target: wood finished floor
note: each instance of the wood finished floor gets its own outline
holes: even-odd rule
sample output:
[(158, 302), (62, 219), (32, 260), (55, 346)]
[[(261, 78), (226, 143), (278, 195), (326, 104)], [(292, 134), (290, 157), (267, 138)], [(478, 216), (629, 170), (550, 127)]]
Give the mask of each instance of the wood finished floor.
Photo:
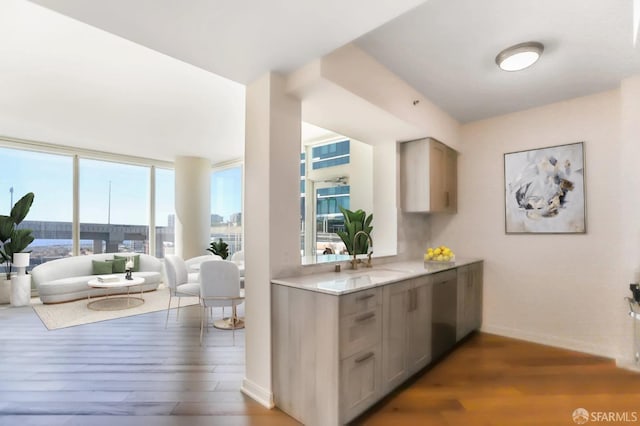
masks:
[(590, 412), (617, 412), (631, 420), (634, 412), (638, 422), (588, 422), (588, 424), (640, 424), (640, 373), (616, 368), (614, 360), (487, 334), (476, 333), (467, 339), (441, 362), (435, 365), (359, 418), (355, 423), (365, 425), (433, 425), (468, 426), (483, 425), (500, 426), (523, 425), (575, 425), (571, 415), (576, 408), (584, 408)]
[[(0, 425), (63, 425), (67, 426), (190, 425), (294, 425), (299, 423), (278, 410), (267, 410), (238, 391), (244, 375), (244, 331), (237, 331), (236, 347), (231, 346), (231, 333), (214, 329), (205, 336), (205, 345), (199, 346), (199, 319), (197, 306), (181, 310), (181, 319), (177, 322), (172, 314), (168, 330), (163, 329), (165, 311), (48, 332), (30, 307), (18, 308), (0, 308)], [(474, 334), (446, 358), (397, 391), (353, 423), (365, 425), (572, 425), (571, 413), (579, 407), (592, 411), (635, 412), (640, 420), (640, 374), (617, 369), (611, 360), (486, 334)]]
[(299, 425), (296, 421), (279, 410), (268, 410), (239, 391), (244, 375), (244, 330), (236, 330), (236, 346), (232, 346), (231, 331), (213, 329), (204, 336), (203, 347), (199, 343), (199, 307), (181, 308), (178, 322), (172, 309), (168, 329), (164, 328), (166, 311), (152, 313), (51, 331), (47, 331), (31, 307), (0, 308), (0, 425), (22, 426), (35, 425), (91, 426), (166, 425)]

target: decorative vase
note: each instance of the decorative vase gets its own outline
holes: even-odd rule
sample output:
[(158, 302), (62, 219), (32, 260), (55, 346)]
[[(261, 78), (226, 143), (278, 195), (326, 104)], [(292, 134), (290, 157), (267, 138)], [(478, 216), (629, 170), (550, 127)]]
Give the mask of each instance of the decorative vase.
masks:
[(11, 296), (10, 298), (12, 306), (22, 306), (29, 305), (31, 296), (31, 276), (26, 274), (26, 269), (30, 263), (30, 253), (13, 253), (13, 264), (16, 268), (18, 270), (17, 275), (11, 277)]
[(25, 306), (30, 304), (31, 294), (31, 275), (16, 275), (11, 278), (11, 293), (10, 300), (12, 306)]
[(6, 304), (10, 303), (11, 285), (11, 280), (8, 280), (4, 278), (5, 276), (3, 272), (2, 275), (2, 279), (0, 279), (0, 305), (2, 304)]

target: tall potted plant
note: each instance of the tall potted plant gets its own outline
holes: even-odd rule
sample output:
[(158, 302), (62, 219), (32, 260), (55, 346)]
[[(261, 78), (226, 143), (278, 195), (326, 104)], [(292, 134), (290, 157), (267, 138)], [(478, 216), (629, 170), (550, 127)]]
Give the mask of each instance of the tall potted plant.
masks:
[(345, 245), (349, 255), (353, 255), (355, 250), (355, 254), (367, 254), (369, 247), (369, 238), (362, 234), (360, 234), (356, 240), (355, 235), (360, 231), (364, 231), (369, 236), (373, 228), (371, 224), (373, 218), (373, 214), (367, 215), (365, 211), (360, 209), (355, 211), (351, 211), (340, 206), (340, 210), (344, 216), (345, 230), (337, 232), (337, 235), (341, 238)]
[(5, 265), (6, 279), (2, 283), (3, 287), (0, 293), (0, 302), (7, 303), (4, 299), (4, 293), (8, 291), (12, 269), (13, 255), (24, 251), (34, 239), (31, 229), (17, 229), (17, 227), (25, 218), (29, 211), (34, 199), (34, 195), (31, 191), (17, 201), (12, 208), (9, 216), (4, 215), (0, 215), (0, 265)]

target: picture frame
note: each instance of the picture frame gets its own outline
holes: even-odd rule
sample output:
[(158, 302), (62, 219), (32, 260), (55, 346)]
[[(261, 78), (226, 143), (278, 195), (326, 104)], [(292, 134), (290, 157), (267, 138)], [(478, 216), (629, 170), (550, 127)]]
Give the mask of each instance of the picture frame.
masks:
[(504, 157), (505, 234), (586, 234), (586, 206), (584, 141), (567, 144), (507, 153)]

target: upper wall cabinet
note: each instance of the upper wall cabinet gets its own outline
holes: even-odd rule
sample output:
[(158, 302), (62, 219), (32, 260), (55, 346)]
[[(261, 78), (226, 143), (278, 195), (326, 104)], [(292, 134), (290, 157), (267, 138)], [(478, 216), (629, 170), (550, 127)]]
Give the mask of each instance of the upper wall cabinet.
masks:
[(442, 212), (455, 213), (457, 209), (457, 152), (436, 140), (432, 138), (423, 139), (400, 143), (400, 163), (402, 209), (406, 212)]

